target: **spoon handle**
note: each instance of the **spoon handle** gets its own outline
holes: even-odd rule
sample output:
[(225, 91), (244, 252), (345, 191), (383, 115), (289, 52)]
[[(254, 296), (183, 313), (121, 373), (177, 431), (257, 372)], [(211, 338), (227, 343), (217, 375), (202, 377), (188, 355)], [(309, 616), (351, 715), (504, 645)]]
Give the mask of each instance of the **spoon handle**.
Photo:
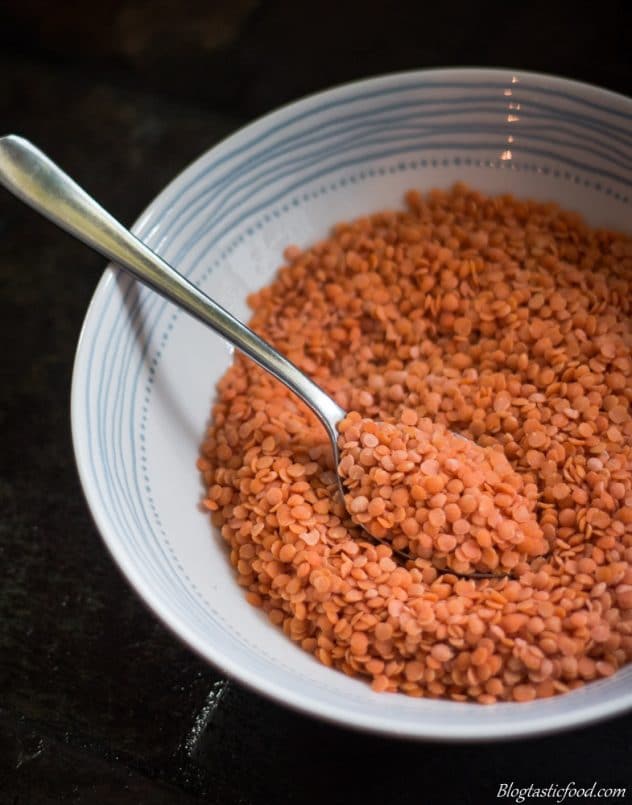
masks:
[(25, 203), (98, 252), (130, 272), (136, 277), (213, 329), (292, 390), (317, 414), (335, 441), (337, 424), (346, 414), (331, 398), (292, 363), (158, 256), (116, 220), (41, 151), (28, 141), (14, 134), (0, 138), (0, 183)]

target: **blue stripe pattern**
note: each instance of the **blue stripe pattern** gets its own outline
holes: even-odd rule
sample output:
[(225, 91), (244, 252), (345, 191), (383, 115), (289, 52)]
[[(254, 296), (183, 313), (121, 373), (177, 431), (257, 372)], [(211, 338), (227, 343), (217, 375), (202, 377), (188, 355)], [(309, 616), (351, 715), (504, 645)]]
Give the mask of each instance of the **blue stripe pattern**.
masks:
[[(527, 75), (512, 84), (511, 73), (490, 73), (490, 80), (468, 81), (438, 71), (422, 77), (413, 74), (351, 85), (283, 109), (242, 131), (200, 159), (154, 203), (136, 233), (200, 286), (242, 242), (273, 220), (318, 197), (384, 175), (411, 171), (410, 185), (423, 186), (424, 170), (440, 167), (476, 166), (488, 170), (535, 171), (606, 195), (627, 206), (632, 185), (632, 102), (612, 95), (612, 106), (588, 99), (554, 82)], [(97, 291), (99, 305), (87, 324), (75, 368), (89, 378), (81, 404), (86, 416), (87, 459), (82, 469), (89, 480), (86, 490), (89, 501), (108, 512), (108, 529), (124, 547), (131, 562), (178, 616), (203, 636), (212, 624), (226, 642), (248, 645), (247, 639), (226, 622), (188, 577), (160, 520), (160, 503), (153, 498), (145, 428), (150, 412), (155, 379), (178, 314), (164, 301), (125, 276), (117, 275)], [(513, 158), (505, 162), (500, 157), (511, 135)]]

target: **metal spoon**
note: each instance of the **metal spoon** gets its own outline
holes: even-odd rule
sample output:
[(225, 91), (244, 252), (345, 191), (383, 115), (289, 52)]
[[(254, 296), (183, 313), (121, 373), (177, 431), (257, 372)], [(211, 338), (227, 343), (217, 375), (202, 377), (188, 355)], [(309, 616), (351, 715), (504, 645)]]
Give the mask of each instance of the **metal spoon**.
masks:
[[(330, 440), (336, 469), (340, 459), (337, 441), (337, 426), (347, 413), (327, 394), (291, 362), (157, 255), (115, 219), (42, 152), (27, 140), (15, 135), (0, 137), (0, 184), (28, 205), (80, 240), (121, 267), (214, 330), (284, 384), (311, 408), (323, 424)], [(406, 560), (413, 559), (408, 553), (396, 549), (386, 540), (381, 540), (366, 532), (372, 539), (389, 545), (394, 552)], [(337, 483), (343, 502), (346, 493), (340, 474), (336, 472)]]

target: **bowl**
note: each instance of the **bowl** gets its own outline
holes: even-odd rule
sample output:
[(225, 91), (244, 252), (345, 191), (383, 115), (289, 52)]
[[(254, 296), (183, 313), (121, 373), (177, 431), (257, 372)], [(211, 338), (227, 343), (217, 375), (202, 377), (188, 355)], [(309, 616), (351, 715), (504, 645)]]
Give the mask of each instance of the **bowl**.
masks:
[[(558, 78), (510, 70), (451, 69), (403, 73), (370, 79), (314, 95), (269, 114), (212, 148), (169, 184), (137, 221), (133, 231), (157, 252), (238, 317), (248, 318), (247, 293), (268, 283), (283, 260), (282, 250), (290, 243), (306, 246), (326, 236), (332, 224), (381, 209), (400, 207), (405, 190), (447, 187), (459, 180), (483, 191), (554, 201), (585, 216), (589, 223), (624, 230), (629, 226), (632, 179), (632, 100), (595, 87)], [(443, 740), (489, 740), (549, 732), (593, 721), (632, 707), (632, 664), (606, 679), (553, 699), (485, 706), (374, 693), (367, 684), (325, 667), (288, 640), (264, 615), (248, 604), (235, 581), (223, 541), (199, 506), (202, 488), (195, 464), (218, 380), (231, 361), (232, 350), (218, 336), (109, 265), (88, 308), (77, 350), (72, 387), (72, 431), (77, 464), (88, 504), (108, 549), (133, 587), (154, 612), (187, 645), (227, 675), (287, 706), (343, 725), (401, 737)]]

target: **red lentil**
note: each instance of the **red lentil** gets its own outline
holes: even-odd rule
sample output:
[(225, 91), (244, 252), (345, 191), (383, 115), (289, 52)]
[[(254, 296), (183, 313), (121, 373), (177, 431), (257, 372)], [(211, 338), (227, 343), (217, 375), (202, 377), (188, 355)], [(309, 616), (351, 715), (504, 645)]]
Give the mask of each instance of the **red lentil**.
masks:
[[(275, 380), (239, 354), (218, 385), (218, 399), (198, 463), (207, 491), (204, 504), (229, 546), (231, 562), (251, 604), (262, 608), (287, 635), (326, 665), (369, 680), (375, 690), (477, 702), (524, 701), (555, 695), (610, 675), (632, 658), (632, 321), (632, 239), (615, 233), (589, 229), (578, 216), (548, 204), (485, 196), (459, 185), (450, 191), (407, 194), (407, 208), (337, 225), (329, 238), (304, 251), (292, 246), (274, 283), (251, 296), (252, 325), (336, 399), (364, 435), (345, 471), (356, 492), (369, 475), (379, 491), (375, 496), (359, 490), (356, 517), (366, 516), (414, 550), (415, 558), (398, 567), (390, 545), (372, 543), (339, 500), (330, 446), (317, 419)], [(416, 458), (413, 437), (382, 443), (370, 420), (410, 433), (436, 423), (451, 446), (449, 459), (442, 449)], [(486, 461), (508, 462), (507, 476), (481, 488), (477, 460), (454, 461), (449, 431), (458, 432), (481, 448)], [(429, 558), (442, 551), (448, 572), (452, 558), (468, 566), (510, 570), (513, 578), (463, 579), (451, 572), (439, 573)]]

